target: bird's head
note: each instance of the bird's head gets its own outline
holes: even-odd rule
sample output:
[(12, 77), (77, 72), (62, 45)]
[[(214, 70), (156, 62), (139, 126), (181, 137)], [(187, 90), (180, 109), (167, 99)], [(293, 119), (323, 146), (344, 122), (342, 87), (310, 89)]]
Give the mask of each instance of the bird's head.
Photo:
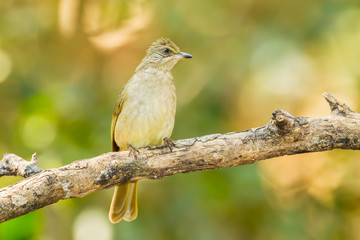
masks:
[(160, 38), (154, 42), (148, 49), (145, 57), (142, 62), (137, 69), (138, 70), (150, 67), (154, 68), (158, 68), (165, 71), (170, 71), (175, 65), (179, 60), (186, 58), (192, 58), (192, 55), (186, 53), (180, 52), (179, 47), (168, 38)]

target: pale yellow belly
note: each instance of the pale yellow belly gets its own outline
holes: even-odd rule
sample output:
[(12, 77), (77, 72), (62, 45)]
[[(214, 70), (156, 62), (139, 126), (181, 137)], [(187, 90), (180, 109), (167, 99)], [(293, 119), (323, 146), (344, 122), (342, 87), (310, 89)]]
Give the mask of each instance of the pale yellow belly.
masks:
[(175, 101), (164, 101), (159, 99), (158, 101), (149, 102), (133, 101), (126, 102), (117, 120), (115, 127), (115, 136), (114, 136), (116, 143), (120, 148), (120, 150), (126, 150), (128, 144), (129, 144), (136, 148), (148, 146), (162, 145), (164, 137), (170, 137), (174, 126), (175, 108)]

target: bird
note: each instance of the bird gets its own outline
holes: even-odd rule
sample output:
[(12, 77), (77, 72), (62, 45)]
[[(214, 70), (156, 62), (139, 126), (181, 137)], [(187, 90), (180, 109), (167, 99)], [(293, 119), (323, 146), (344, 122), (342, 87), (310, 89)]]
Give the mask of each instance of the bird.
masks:
[[(169, 144), (170, 138), (174, 127), (176, 106), (176, 94), (174, 80), (170, 70), (181, 60), (184, 59), (192, 58), (192, 55), (180, 51), (179, 47), (168, 38), (160, 38), (152, 43), (150, 47), (146, 50), (146, 55), (136, 69), (135, 72), (125, 85), (119, 97), (114, 110), (111, 123), (111, 135), (112, 151), (129, 151), (134, 153), (136, 159), (136, 149), (151, 146), (157, 146)], [(116, 223), (122, 220), (131, 221), (137, 217), (137, 181), (116, 185), (109, 212), (109, 218), (112, 223)]]

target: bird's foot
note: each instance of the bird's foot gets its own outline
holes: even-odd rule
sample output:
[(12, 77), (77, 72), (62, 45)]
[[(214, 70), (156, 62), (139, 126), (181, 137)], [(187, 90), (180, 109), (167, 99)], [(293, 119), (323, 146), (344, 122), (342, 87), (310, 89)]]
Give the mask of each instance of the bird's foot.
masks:
[(170, 138), (166, 137), (162, 140), (164, 141), (164, 146), (170, 149), (171, 153), (172, 152), (172, 148), (175, 147), (175, 144)]
[(138, 157), (139, 152), (140, 153), (138, 149), (129, 144), (128, 143), (127, 147), (129, 151), (129, 157), (132, 156), (135, 158), (136, 161)]

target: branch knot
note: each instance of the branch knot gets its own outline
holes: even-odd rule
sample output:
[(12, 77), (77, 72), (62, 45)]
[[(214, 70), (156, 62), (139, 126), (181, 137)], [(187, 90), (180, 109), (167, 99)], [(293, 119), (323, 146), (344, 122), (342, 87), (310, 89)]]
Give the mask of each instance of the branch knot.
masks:
[(293, 116), (289, 113), (285, 111), (281, 110), (277, 110), (272, 113), (272, 116), (273, 114), (272, 120), (276, 127), (279, 133), (284, 134), (291, 132), (292, 132), (295, 126), (295, 117)]

